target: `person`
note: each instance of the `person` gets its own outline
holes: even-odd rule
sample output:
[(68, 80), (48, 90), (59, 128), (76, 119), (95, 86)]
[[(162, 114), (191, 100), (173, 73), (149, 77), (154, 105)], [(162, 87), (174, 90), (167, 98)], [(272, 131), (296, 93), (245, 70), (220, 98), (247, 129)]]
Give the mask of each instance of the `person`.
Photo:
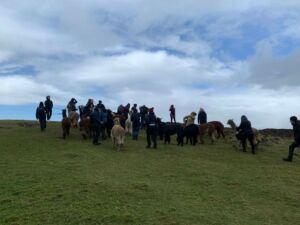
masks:
[(172, 124), (173, 121), (173, 119), (176, 124), (175, 112), (175, 108), (173, 104), (172, 104), (169, 109), (170, 113), (170, 119)]
[(119, 105), (117, 110), (117, 114), (122, 115), (123, 115), (124, 111), (124, 107), (125, 108), (122, 104), (120, 105)]
[(101, 143), (99, 142), (100, 130), (101, 123), (103, 122), (100, 115), (99, 108), (97, 107), (95, 107), (93, 112), (90, 115), (91, 129), (92, 127), (93, 133), (93, 144), (96, 145), (100, 145)]
[(107, 138), (106, 133), (107, 129), (106, 131), (108, 119), (108, 113), (105, 107), (103, 108), (101, 108), (100, 109), (101, 105), (98, 107), (100, 111), (101, 124), (100, 131), (102, 135), (102, 140), (105, 140)]
[[(90, 116), (91, 112), (92, 113), (94, 109), (93, 99), (88, 99), (88, 101), (86, 105), (83, 109), (83, 117), (87, 117)], [(98, 109), (99, 111), (99, 106)]]
[(289, 146), (289, 151), (288, 156), (287, 158), (283, 158), (283, 160), (288, 162), (292, 162), (295, 148), (300, 146), (300, 122), (296, 116), (292, 116), (291, 118), (290, 116), (290, 122), (293, 127), (294, 138), (294, 142)]
[(139, 107), (141, 119), (141, 129), (144, 129), (145, 128), (146, 116), (148, 112), (149, 108), (144, 105), (140, 107)]
[(198, 115), (198, 124), (201, 124), (199, 125), (207, 123), (207, 115), (204, 109), (202, 108), (200, 108)]
[(101, 100), (99, 100), (97, 106), (95, 107), (97, 107), (101, 110), (99, 111), (104, 111), (105, 109), (105, 107)]
[(42, 132), (46, 129), (46, 110), (44, 106), (44, 104), (45, 103), (41, 102), (40, 103), (36, 110), (36, 119), (39, 120), (40, 128)]
[(75, 111), (77, 110), (76, 103), (77, 105), (77, 100), (74, 98), (72, 98), (69, 102), (67, 106), (69, 116), (70, 114), (70, 112)]
[(137, 111), (137, 104), (134, 104), (131, 109), (132, 114), (136, 109)]
[(244, 153), (245, 151), (246, 153), (246, 144), (247, 138), (250, 143), (253, 155), (254, 153), (255, 155), (255, 148), (253, 140), (254, 136), (252, 128), (251, 123), (244, 114), (241, 117), (241, 121), (240, 125), (236, 128), (238, 132), (236, 135), (237, 139), (241, 140)]
[(195, 123), (195, 119), (197, 114), (196, 112), (192, 112), (191, 114), (186, 116), (183, 118), (183, 123), (184, 121), (185, 126), (188, 126)]
[(145, 147), (150, 148), (151, 146), (151, 141), (153, 144), (153, 148), (156, 149), (157, 147), (157, 141), (156, 143), (157, 136), (157, 120), (156, 116), (154, 112), (154, 108), (153, 107), (149, 109), (148, 115), (146, 119), (146, 128), (147, 142), (147, 146)]
[(51, 120), (50, 119), (52, 115), (53, 102), (52, 101), (50, 98), (50, 96), (48, 96), (47, 95), (46, 100), (44, 103), (46, 111), (47, 120)]
[(141, 124), (141, 123), (140, 119), (141, 121), (140, 115), (137, 110), (138, 109), (134, 108), (130, 119), (131, 119), (132, 123), (132, 139), (134, 140), (138, 140), (139, 132)]

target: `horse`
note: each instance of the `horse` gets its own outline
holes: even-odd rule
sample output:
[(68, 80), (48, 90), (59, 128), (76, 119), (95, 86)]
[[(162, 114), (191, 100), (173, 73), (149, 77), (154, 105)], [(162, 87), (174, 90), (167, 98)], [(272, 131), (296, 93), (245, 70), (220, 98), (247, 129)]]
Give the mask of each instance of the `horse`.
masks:
[[(262, 141), (262, 138), (258, 130), (254, 128), (252, 128), (252, 131), (254, 135), (253, 136), (253, 142), (256, 148), (257, 146), (258, 148), (258, 144)], [(233, 134), (236, 138), (237, 139), (238, 139), (238, 146), (235, 147), (239, 148), (241, 145), (241, 140), (239, 140), (236, 136), (237, 128), (237, 127), (233, 119), (229, 119), (227, 122), (228, 125), (232, 128)]]
[(115, 118), (114, 121), (114, 125), (111, 131), (111, 136), (113, 144), (113, 146), (118, 148), (118, 150), (121, 150), (121, 146), (122, 148), (124, 144), (125, 134), (125, 129), (120, 125), (120, 121), (119, 118)]

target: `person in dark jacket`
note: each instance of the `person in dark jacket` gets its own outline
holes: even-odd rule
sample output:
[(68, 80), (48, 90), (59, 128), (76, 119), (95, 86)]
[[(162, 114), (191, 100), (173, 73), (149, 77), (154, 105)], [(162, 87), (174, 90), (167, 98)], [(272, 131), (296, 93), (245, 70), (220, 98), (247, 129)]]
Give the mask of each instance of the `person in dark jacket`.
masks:
[(99, 100), (97, 105), (95, 106), (97, 107), (101, 110), (99, 111), (104, 111), (105, 109), (105, 107), (101, 100)]
[(77, 110), (76, 103), (77, 105), (77, 100), (74, 98), (72, 98), (69, 102), (67, 106), (68, 112), (69, 115), (71, 111), (76, 111)]
[(292, 116), (291, 118), (290, 116), (290, 122), (293, 127), (294, 138), (294, 142), (289, 146), (289, 151), (288, 156), (287, 158), (283, 158), (284, 161), (292, 162), (295, 148), (299, 147), (300, 145), (300, 122), (296, 116)]
[(46, 128), (46, 110), (44, 106), (43, 102), (40, 102), (40, 103), (36, 110), (36, 119), (39, 120), (40, 127), (41, 131), (44, 131)]
[(153, 144), (153, 148), (157, 149), (157, 141), (156, 143), (157, 135), (157, 120), (156, 116), (154, 112), (154, 108), (153, 107), (149, 109), (149, 111), (148, 115), (146, 119), (146, 126), (147, 142), (147, 146), (145, 147), (150, 148), (151, 146), (151, 140)]
[[(90, 116), (90, 115), (93, 111), (94, 110), (94, 106), (93, 99), (88, 99), (88, 101), (84, 108), (83, 109), (83, 117), (87, 117)], [(98, 109), (99, 111), (99, 106)]]
[(50, 119), (52, 115), (53, 102), (52, 101), (50, 98), (50, 96), (47, 96), (46, 99), (45, 103), (44, 103), (46, 111), (47, 120), (51, 120)]
[(246, 152), (246, 144), (247, 138), (250, 143), (252, 149), (252, 153), (255, 154), (255, 148), (253, 140), (254, 136), (252, 128), (251, 123), (244, 114), (241, 118), (241, 121), (240, 126), (237, 127), (238, 134), (236, 136), (242, 143), (243, 151)]
[(198, 124), (203, 124), (207, 123), (207, 115), (204, 109), (202, 108), (200, 108), (198, 115)]
[(172, 104), (169, 109), (170, 113), (170, 120), (172, 124), (173, 121), (173, 119), (176, 124), (176, 111), (174, 105)]
[(103, 121), (100, 114), (99, 109), (98, 107), (95, 107), (93, 112), (90, 115), (91, 129), (92, 127), (93, 133), (93, 143), (94, 145), (98, 145), (102, 143), (99, 142), (100, 131), (100, 127), (102, 122), (103, 124)]
[(144, 129), (145, 128), (146, 116), (148, 112), (149, 108), (144, 105), (140, 107), (139, 107), (141, 119), (141, 129)]
[(134, 108), (131, 116), (132, 126), (132, 139), (134, 140), (138, 140), (139, 132), (141, 124), (141, 119), (140, 115), (137, 110), (138, 109)]

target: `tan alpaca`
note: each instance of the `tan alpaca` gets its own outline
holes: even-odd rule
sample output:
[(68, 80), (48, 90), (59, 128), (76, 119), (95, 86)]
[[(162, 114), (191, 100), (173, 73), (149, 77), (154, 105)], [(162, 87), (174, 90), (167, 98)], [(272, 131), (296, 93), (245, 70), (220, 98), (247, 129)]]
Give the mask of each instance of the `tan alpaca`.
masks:
[(114, 125), (111, 131), (111, 137), (113, 142), (113, 146), (116, 147), (117, 147), (118, 151), (119, 149), (120, 151), (122, 146), (123, 148), (125, 136), (125, 132), (124, 128), (120, 125), (120, 121), (119, 118), (115, 118), (114, 121)]

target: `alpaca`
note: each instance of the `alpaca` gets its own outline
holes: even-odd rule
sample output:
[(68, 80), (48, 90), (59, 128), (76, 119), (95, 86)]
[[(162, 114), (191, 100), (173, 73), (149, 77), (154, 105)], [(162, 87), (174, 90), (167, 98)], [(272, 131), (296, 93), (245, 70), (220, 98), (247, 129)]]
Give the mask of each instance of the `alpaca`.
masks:
[(132, 132), (132, 127), (131, 114), (133, 113), (129, 112), (131, 113), (128, 113), (128, 117), (125, 122), (125, 132), (130, 134), (131, 136)]
[(69, 117), (71, 121), (71, 125), (75, 128), (76, 128), (78, 127), (79, 115), (78, 113), (74, 111), (70, 111), (69, 114), (68, 118)]
[(67, 118), (66, 111), (65, 109), (63, 110), (62, 111), (63, 118), (61, 124), (62, 122), (63, 135), (63, 139), (66, 139), (66, 136), (69, 136), (70, 132), (71, 124), (71, 120), (68, 116)]
[[(262, 138), (258, 130), (254, 128), (252, 128), (253, 134), (254, 134), (253, 138), (253, 142), (256, 147), (258, 146), (258, 145), (262, 140)], [(233, 119), (229, 119), (227, 123), (232, 129), (234, 137), (235, 135), (236, 137), (236, 129), (237, 127)], [(236, 146), (237, 148), (241, 147), (241, 143), (239, 139), (238, 142), (239, 140), (238, 146)]]
[(125, 134), (125, 129), (120, 125), (120, 121), (119, 118), (116, 117), (114, 120), (114, 125), (111, 131), (111, 137), (113, 142), (113, 146), (116, 147), (117, 147), (118, 150), (121, 150), (121, 146), (122, 148), (124, 144)]

